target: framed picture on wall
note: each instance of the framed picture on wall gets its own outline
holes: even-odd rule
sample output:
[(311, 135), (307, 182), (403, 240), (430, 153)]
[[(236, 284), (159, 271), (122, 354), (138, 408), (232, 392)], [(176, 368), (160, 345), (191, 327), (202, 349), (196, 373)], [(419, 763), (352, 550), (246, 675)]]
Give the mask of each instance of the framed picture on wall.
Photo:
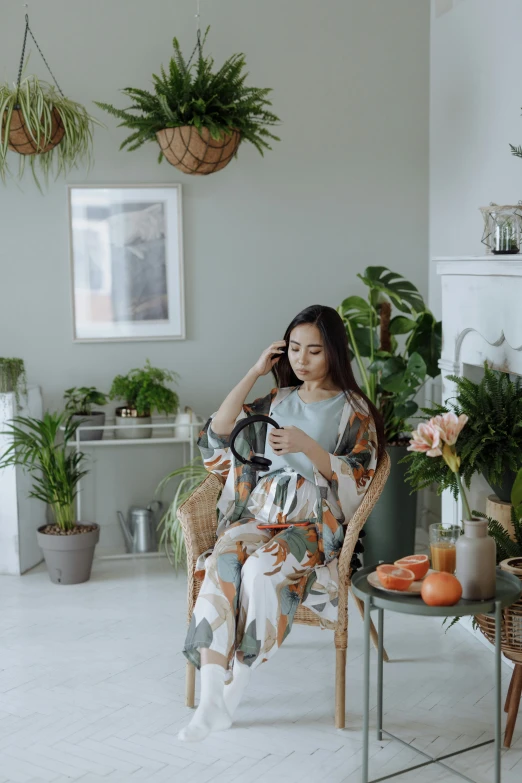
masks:
[(134, 186), (68, 186), (70, 230), (73, 328), (74, 341), (83, 342), (113, 341), (164, 340), (185, 339), (181, 185), (138, 185)]

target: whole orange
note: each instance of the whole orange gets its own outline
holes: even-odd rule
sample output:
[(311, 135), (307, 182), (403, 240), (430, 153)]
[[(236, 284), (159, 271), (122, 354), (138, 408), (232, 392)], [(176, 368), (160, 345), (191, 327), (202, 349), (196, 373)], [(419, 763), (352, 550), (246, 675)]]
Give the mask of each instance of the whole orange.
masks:
[(437, 572), (427, 576), (422, 583), (421, 596), (423, 600), (427, 605), (434, 606), (451, 606), (457, 603), (460, 599), (462, 595), (462, 586), (456, 577), (451, 574), (444, 572)]

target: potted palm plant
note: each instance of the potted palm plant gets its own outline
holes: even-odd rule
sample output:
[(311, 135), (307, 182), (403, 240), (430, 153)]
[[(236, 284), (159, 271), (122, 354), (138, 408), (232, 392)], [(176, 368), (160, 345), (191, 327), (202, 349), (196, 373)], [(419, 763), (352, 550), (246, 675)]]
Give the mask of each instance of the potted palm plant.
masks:
[[(99, 539), (100, 527), (96, 524), (84, 524), (75, 521), (74, 505), (78, 490), (78, 482), (89, 472), (82, 467), (86, 455), (67, 446), (73, 439), (80, 422), (71, 422), (64, 412), (51, 414), (47, 411), (42, 420), (23, 416), (16, 416), (6, 425), (9, 429), (1, 433), (9, 438), (10, 444), (0, 458), (0, 469), (13, 465), (21, 465), (30, 475), (33, 482), (29, 496), (41, 500), (49, 506), (54, 518), (54, 523), (41, 526), (37, 532), (38, 543), (43, 552), (51, 581), (58, 584), (75, 584), (87, 581), (90, 577), (95, 547)], [(64, 427), (62, 440), (58, 438), (62, 425)]]
[(153, 91), (129, 87), (121, 91), (132, 103), (128, 109), (119, 109), (110, 104), (95, 102), (100, 107), (122, 121), (118, 124), (133, 131), (121, 144), (120, 149), (134, 150), (151, 141), (159, 143), (159, 162), (164, 159), (186, 174), (205, 175), (222, 170), (236, 154), (241, 142), (250, 142), (262, 155), (265, 149), (270, 149), (267, 139), (280, 140), (267, 129), (280, 121), (269, 109), (271, 104), (267, 97), (271, 90), (245, 86), (245, 71), (246, 63), (244, 54), (234, 54), (215, 72), (213, 57), (203, 55), (202, 49), (208, 33), (208, 28), (202, 41), (198, 38), (198, 55), (194, 63), (185, 60), (177, 39), (173, 38), (174, 54), (167, 69), (161, 67), (160, 75), (153, 74)]
[(143, 369), (137, 368), (130, 370), (126, 376), (118, 375), (113, 380), (109, 394), (110, 399), (124, 399), (126, 404), (116, 409), (116, 423), (121, 427), (115, 429), (116, 439), (140, 439), (152, 437), (152, 427), (135, 426), (152, 423), (151, 414), (155, 410), (166, 415), (176, 412), (179, 406), (179, 398), (176, 392), (168, 388), (165, 384), (174, 380), (178, 377), (177, 373), (152, 367), (148, 358)]
[[(416, 497), (411, 495), (405, 480), (406, 468), (400, 464), (407, 451), (410, 427), (408, 421), (419, 409), (415, 399), (428, 377), (435, 378), (441, 373), (438, 364), (441, 352), (441, 323), (434, 318), (416, 287), (400, 275), (384, 267), (368, 267), (360, 278), (368, 288), (367, 300), (357, 296), (350, 296), (337, 308), (345, 324), (350, 345), (359, 373), (362, 388), (383, 416), (387, 448), (392, 464), (391, 476), (377, 505), (365, 525), (364, 560), (366, 566), (382, 561), (392, 562), (414, 552), (416, 519)], [(393, 307), (399, 312), (393, 317)]]
[(186, 566), (186, 552), (183, 533), (177, 514), (178, 509), (199, 485), (204, 481), (208, 474), (201, 457), (197, 457), (188, 464), (171, 472), (163, 478), (155, 492), (160, 493), (172, 481), (178, 481), (174, 498), (159, 523), (158, 530), (161, 530), (159, 546), (164, 548), (170, 563), (174, 566), (176, 573), (180, 565)]
[[(66, 402), (65, 411), (69, 415), (72, 422), (78, 421), (80, 425), (96, 426), (103, 427), (105, 423), (105, 412), (93, 411), (93, 405), (105, 405), (107, 402), (107, 395), (99, 391), (94, 387), (72, 387), (64, 392), (64, 398)], [(97, 429), (93, 430), (80, 430), (79, 437), (80, 441), (87, 440), (101, 440), (103, 437), (103, 429)]]

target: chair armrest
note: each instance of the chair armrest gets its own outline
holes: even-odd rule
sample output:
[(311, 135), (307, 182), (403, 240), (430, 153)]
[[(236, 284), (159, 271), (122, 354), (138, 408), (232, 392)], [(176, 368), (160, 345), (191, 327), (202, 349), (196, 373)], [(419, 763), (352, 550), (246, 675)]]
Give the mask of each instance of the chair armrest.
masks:
[(216, 538), (217, 521), (216, 504), (223, 487), (222, 481), (214, 473), (210, 473), (178, 509), (177, 514), (183, 531), (187, 555), (187, 564), (194, 564), (200, 555), (215, 544)]

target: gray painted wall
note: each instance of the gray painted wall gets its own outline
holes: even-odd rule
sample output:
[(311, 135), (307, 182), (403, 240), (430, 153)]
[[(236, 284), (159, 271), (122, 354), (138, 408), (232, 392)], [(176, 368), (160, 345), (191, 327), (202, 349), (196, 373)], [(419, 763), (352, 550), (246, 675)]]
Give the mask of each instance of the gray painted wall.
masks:
[[(491, 201), (501, 204), (516, 204), (521, 197), (522, 161), (511, 156), (509, 144), (522, 144), (521, 95), (514, 75), (519, 72), (522, 60), (519, 36), (522, 23), (522, 5), (519, 0), (438, 0), (432, 3), (431, 51), (430, 188), (430, 256), (485, 255), (485, 249), (481, 242), (483, 223), (479, 207), (488, 205)], [(430, 300), (432, 309), (440, 315), (440, 282), (432, 264), (430, 274)]]
[[(164, 164), (158, 167), (154, 146), (131, 154), (117, 150), (126, 132), (105, 116), (109, 129), (95, 131), (95, 167), (52, 184), (43, 198), (28, 178), (20, 190), (13, 182), (0, 191), (2, 223), (2, 278), (0, 316), (0, 355), (24, 357), (30, 381), (42, 387), (46, 407), (59, 406), (64, 388), (91, 383), (107, 390), (114, 375), (143, 364), (145, 360), (180, 372), (180, 401), (207, 416), (271, 341), (279, 338), (296, 311), (315, 302), (336, 306), (347, 295), (365, 292), (355, 275), (371, 264), (386, 264), (408, 277), (428, 295), (428, 185), (429, 3), (416, 0), (215, 0), (201, 0), (202, 26), (212, 25), (208, 48), (219, 64), (234, 51), (246, 52), (251, 84), (273, 87), (273, 110), (282, 118), (281, 141), (263, 160), (253, 148), (241, 147), (239, 159), (218, 175), (193, 179)], [(66, 184), (183, 183), (183, 194), (187, 338), (184, 342), (72, 344)], [(31, 8), (31, 25), (64, 91), (102, 117), (92, 99), (126, 105), (117, 88), (150, 85), (150, 74), (169, 61), (172, 36), (177, 35), (187, 53), (195, 43), (195, 4), (190, 2), (119, 0), (49, 0)], [(178, 447), (140, 447), (99, 451), (84, 493), (85, 517), (102, 523), (102, 547), (123, 548), (114, 509), (149, 499), (160, 477), (180, 463)], [(1, 79), (15, 80), (23, 30), (23, 8), (18, 0), (4, 0), (0, 44)], [(29, 65), (43, 78), (43, 65), (34, 51)], [(272, 383), (267, 379), (255, 391), (263, 394)]]

